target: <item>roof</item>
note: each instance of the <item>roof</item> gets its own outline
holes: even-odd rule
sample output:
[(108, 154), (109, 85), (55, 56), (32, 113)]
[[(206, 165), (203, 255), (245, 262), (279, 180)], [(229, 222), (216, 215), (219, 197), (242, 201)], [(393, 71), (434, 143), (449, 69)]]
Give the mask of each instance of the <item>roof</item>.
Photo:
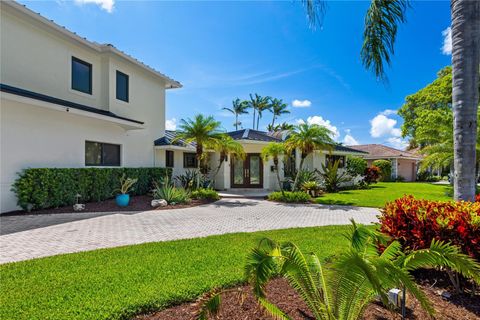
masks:
[(347, 147), (342, 145), (338, 145), (338, 144), (334, 146), (334, 150), (336, 151), (345, 152), (356, 153), (365, 154), (368, 153), (360, 150), (354, 149), (351, 147)]
[(250, 129), (244, 129), (235, 131), (229, 132), (226, 133), (235, 140), (251, 140), (255, 141), (274, 142), (278, 142), (282, 141), (282, 140), (269, 134), (266, 132)]
[(421, 156), (412, 152), (400, 150), (394, 148), (379, 144), (367, 144), (363, 145), (350, 146), (350, 148), (368, 153), (367, 158), (406, 158), (421, 159)]
[(12, 86), (0, 83), (0, 91), (37, 100), (51, 103), (63, 106), (69, 108), (80, 110), (113, 118), (127, 121), (139, 124), (144, 124), (144, 122), (127, 118), (125, 117), (119, 116), (109, 111), (104, 110), (80, 104), (71, 101), (65, 100), (42, 94)]
[(194, 142), (190, 143), (186, 143), (184, 140), (180, 139), (176, 141), (174, 141), (174, 140), (176, 136), (176, 131), (166, 130), (165, 131), (165, 136), (162, 137), (155, 140), (154, 143), (155, 146), (166, 146), (171, 145), (185, 147), (196, 147), (196, 145)]
[(126, 60), (131, 63), (138, 66), (153, 75), (160, 78), (166, 82), (168, 86), (167, 89), (172, 88), (180, 88), (182, 87), (181, 83), (163, 74), (149, 66), (116, 48), (111, 44), (100, 44), (89, 40), (80, 36), (64, 27), (57, 24), (52, 20), (50, 20), (22, 5), (14, 1), (1, 1), (2, 10), (4, 10), (5, 6), (15, 10), (16, 13), (21, 13), (47, 26), (66, 37), (92, 49), (100, 53), (111, 53)]

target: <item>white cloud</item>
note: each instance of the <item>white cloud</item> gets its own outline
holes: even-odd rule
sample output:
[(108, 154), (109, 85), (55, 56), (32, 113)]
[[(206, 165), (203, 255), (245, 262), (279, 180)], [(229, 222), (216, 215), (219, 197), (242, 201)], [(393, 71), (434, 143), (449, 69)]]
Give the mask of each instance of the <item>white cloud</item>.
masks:
[(443, 40), (442, 53), (445, 55), (451, 55), (452, 51), (452, 31), (451, 27), (449, 27), (442, 31)]
[(376, 138), (384, 136), (388, 136), (401, 137), (401, 131), (399, 128), (395, 128), (396, 124), (397, 124), (397, 120), (389, 118), (383, 114), (379, 114), (370, 121), (371, 125), (370, 133), (373, 138)]
[(310, 107), (312, 103), (311, 102), (310, 100), (300, 100), (296, 99), (292, 101), (292, 106), (298, 108), (305, 108)]
[[(334, 139), (338, 139), (340, 135), (339, 131), (336, 126), (333, 126), (329, 120), (324, 119), (320, 116), (312, 116), (307, 118), (307, 123), (311, 125), (312, 124), (314, 124), (326, 127), (328, 129), (332, 132), (332, 138)], [(297, 119), (297, 123), (304, 123), (305, 121), (301, 119)]]
[(173, 119), (167, 119), (165, 125), (166, 130), (176, 130), (176, 118), (171, 118)]
[(115, 0), (74, 0), (75, 4), (79, 5), (90, 4), (95, 4), (99, 6), (104, 10), (110, 13), (113, 11)]
[(359, 145), (359, 143), (352, 135), (348, 134), (346, 134), (343, 140), (343, 143), (346, 145)]
[(404, 150), (405, 150), (408, 145), (408, 142), (398, 137), (392, 137), (387, 139), (388, 144), (392, 147), (397, 149)]
[(389, 109), (387, 109), (383, 111), (379, 114), (381, 114), (386, 116), (393, 115), (397, 114), (397, 110)]

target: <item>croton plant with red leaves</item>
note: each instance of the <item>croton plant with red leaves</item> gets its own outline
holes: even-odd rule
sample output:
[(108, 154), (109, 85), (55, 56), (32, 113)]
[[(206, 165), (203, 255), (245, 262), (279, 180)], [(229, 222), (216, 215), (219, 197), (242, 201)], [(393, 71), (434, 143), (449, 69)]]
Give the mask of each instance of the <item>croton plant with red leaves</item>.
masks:
[(476, 202), (480, 202), (480, 194), (477, 194), (475, 198), (475, 200)]
[(387, 203), (380, 216), (381, 231), (389, 235), (400, 242), (404, 248), (414, 250), (426, 248), (430, 246), (432, 239), (442, 240), (458, 246), (466, 253), (480, 261), (480, 202), (446, 201), (434, 201), (419, 199), (415, 199), (412, 195), (407, 195), (392, 202)]

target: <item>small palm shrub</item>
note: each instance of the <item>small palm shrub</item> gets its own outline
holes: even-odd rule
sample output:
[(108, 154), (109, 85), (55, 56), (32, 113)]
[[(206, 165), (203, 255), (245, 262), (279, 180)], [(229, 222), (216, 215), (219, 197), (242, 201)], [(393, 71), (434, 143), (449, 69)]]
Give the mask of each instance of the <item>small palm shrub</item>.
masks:
[(301, 190), (306, 193), (313, 197), (318, 197), (321, 193), (321, 185), (316, 181), (307, 181), (301, 185)]
[(119, 178), (120, 187), (115, 191), (119, 191), (122, 194), (126, 194), (130, 191), (133, 190), (134, 185), (137, 183), (138, 179), (127, 178), (124, 173), (120, 179)]
[(317, 182), (319, 181), (318, 175), (317, 175), (316, 171), (312, 171), (305, 169), (303, 169), (299, 171), (297, 177), (298, 181), (297, 182), (297, 186), (301, 186), (308, 182), (314, 181)]
[(391, 181), (392, 167), (392, 162), (388, 160), (375, 160), (372, 164), (380, 169), (380, 180), (384, 182)]
[(268, 200), (281, 202), (294, 203), (304, 203), (309, 202), (311, 198), (310, 195), (304, 192), (300, 191), (293, 191), (295, 192), (285, 191), (283, 195), (282, 192), (276, 191), (278, 192), (273, 192), (268, 195)]
[(220, 198), (218, 192), (213, 189), (209, 189), (201, 188), (191, 192), (191, 197), (192, 199), (209, 200), (219, 200)]
[(162, 185), (158, 184), (159, 183), (154, 183), (153, 195), (154, 199), (164, 199), (169, 204), (184, 204), (190, 202), (190, 195), (185, 189), (176, 187), (170, 183), (167, 182)]
[(182, 174), (177, 176), (176, 175), (174, 179), (179, 183), (181, 187), (187, 190), (191, 190), (195, 188), (197, 179), (198, 177), (198, 171), (196, 170), (187, 170)]
[[(304, 254), (293, 242), (278, 242), (268, 239), (262, 239), (257, 247), (250, 251), (245, 268), (246, 279), (252, 287), (254, 295), (261, 306), (276, 319), (290, 319), (280, 308), (268, 300), (265, 289), (269, 281), (278, 276), (284, 276), (303, 300), (316, 319), (343, 320), (360, 319), (366, 307), (378, 297), (386, 305), (392, 307), (389, 303), (387, 293), (391, 288), (400, 288), (410, 292), (430, 315), (434, 315), (434, 310), (426, 296), (414, 282), (410, 272), (420, 268), (449, 267), (480, 284), (480, 265), (472, 258), (459, 252), (457, 247), (440, 241), (433, 240), (428, 248), (406, 253), (402, 252), (401, 245), (398, 241), (391, 242), (385, 235), (362, 226), (357, 225), (352, 221), (351, 231), (346, 235), (350, 247), (328, 263), (324, 263), (313, 253)], [(206, 319), (210, 316), (215, 316), (221, 305), (221, 291), (215, 289), (200, 300), (200, 309), (197, 315), (197, 319)], [(379, 250), (379, 245), (385, 246), (383, 250)]]
[(345, 172), (339, 172), (339, 163), (338, 159), (337, 161), (329, 163), (328, 165), (322, 164), (322, 170), (319, 174), (321, 178), (324, 189), (328, 192), (338, 192), (342, 183), (350, 181), (350, 179)]

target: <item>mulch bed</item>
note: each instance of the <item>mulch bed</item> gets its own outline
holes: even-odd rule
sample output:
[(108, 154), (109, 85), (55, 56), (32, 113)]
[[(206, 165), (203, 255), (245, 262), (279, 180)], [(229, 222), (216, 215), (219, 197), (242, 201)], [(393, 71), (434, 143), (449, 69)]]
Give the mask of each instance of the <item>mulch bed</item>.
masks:
[[(90, 202), (85, 204), (85, 210), (79, 212), (109, 212), (132, 211), (166, 210), (171, 209), (185, 208), (192, 207), (204, 204), (210, 203), (213, 201), (205, 200), (192, 200), (190, 203), (186, 204), (169, 205), (164, 207), (152, 208), (151, 205), (152, 196), (143, 195), (141, 196), (134, 196), (130, 198), (130, 204), (126, 207), (121, 207), (116, 204), (115, 199), (110, 199), (98, 202)], [(22, 210), (13, 211), (5, 213), (2, 213), (2, 216), (23, 215), (28, 214), (46, 214), (69, 213), (80, 213), (78, 212), (74, 212), (72, 206), (67, 206), (58, 208), (35, 210), (29, 212)]]
[[(432, 288), (428, 280), (419, 281), (421, 287), (433, 305), (436, 311), (435, 319), (444, 320), (469, 320), (480, 319), (480, 295), (472, 297), (468, 294), (458, 295), (453, 294), (448, 301), (443, 299), (440, 294), (444, 291), (436, 287)], [(239, 320), (269, 320), (273, 319), (259, 307), (251, 292), (251, 287), (244, 285), (222, 295), (222, 302), (218, 319)], [(295, 320), (307, 320), (314, 319), (305, 304), (284, 278), (272, 280), (267, 287), (267, 297)], [(179, 305), (151, 314), (137, 316), (134, 320), (193, 320), (198, 309), (197, 303), (190, 302)], [(379, 303), (372, 303), (367, 308), (362, 319), (367, 320), (394, 320), (401, 319), (401, 315), (385, 308)], [(420, 304), (412, 297), (407, 296), (407, 318), (418, 320), (429, 319), (427, 313), (421, 309)]]

